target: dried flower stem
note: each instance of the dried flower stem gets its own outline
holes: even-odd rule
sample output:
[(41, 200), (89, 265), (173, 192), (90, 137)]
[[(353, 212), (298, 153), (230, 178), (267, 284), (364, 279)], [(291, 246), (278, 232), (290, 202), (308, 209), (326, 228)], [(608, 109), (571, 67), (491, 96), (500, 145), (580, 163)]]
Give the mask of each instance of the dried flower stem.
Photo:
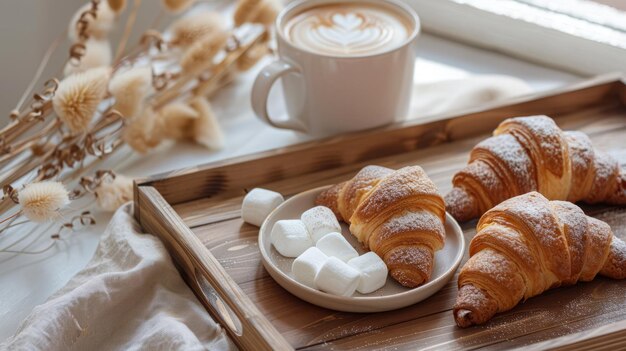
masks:
[(50, 79), (43, 85), (47, 88), (41, 93), (34, 94), (30, 109), (21, 115), (18, 114), (14, 121), (10, 122), (6, 127), (0, 130), (0, 146), (3, 146), (3, 150), (0, 150), (0, 153), (7, 152), (7, 145), (31, 129), (35, 125), (45, 120), (45, 119), (52, 109), (51, 99), (57, 89), (59, 82), (55, 79)]
[(228, 72), (229, 68), (244, 54), (254, 46), (262, 37), (265, 32), (261, 32), (255, 39), (244, 45), (239, 46), (228, 54), (219, 64), (212, 68), (212, 74), (210, 78), (199, 83), (197, 87), (195, 87), (193, 91), (195, 96), (205, 96), (212, 92), (222, 79)]
[[(46, 118), (52, 109), (52, 104), (48, 101), (44, 102), (39, 111), (30, 111), (22, 117), (12, 122), (0, 131), (0, 137), (5, 143), (9, 143), (17, 138), (27, 131), (29, 131), (32, 126), (40, 122)], [(38, 117), (33, 117), (35, 115)]]
[(0, 229), (0, 234), (5, 231), (13, 227), (29, 223), (29, 220), (23, 220), (19, 222), (15, 223), (13, 223), (14, 220), (18, 218), (18, 216), (20, 213), (18, 212), (11, 216), (14, 218), (10, 218), (11, 220), (5, 227), (1, 228)]
[[(0, 157), (0, 165), (9, 161), (15, 157), (21, 152), (34, 145), (40, 139), (59, 131), (61, 124), (59, 119), (55, 118), (54, 122), (52, 122), (46, 127), (31, 138), (27, 139), (24, 141), (13, 146), (11, 153), (4, 157)], [(89, 134), (93, 135), (117, 123), (121, 120), (121, 116), (117, 115), (113, 118), (110, 117), (100, 118), (91, 130)], [(20, 178), (33, 169), (27, 163), (23, 169), (13, 169), (12, 176), (4, 179), (2, 179), (2, 184), (10, 183)], [(66, 138), (60, 146), (67, 145), (84, 143), (86, 135), (76, 135), (70, 138)], [(38, 162), (43, 162), (44, 165), (53, 152), (47, 152), (44, 159), (43, 157), (38, 157)], [(103, 114), (103, 116), (110, 116), (112, 112), (108, 108)], [(110, 135), (106, 135), (102, 138), (105, 138)]]
[(95, 158), (86, 166), (83, 165), (80, 172), (70, 172), (59, 178), (60, 181), (65, 182), (69, 182), (74, 181), (80, 177), (84, 174), (88, 173), (99, 165), (107, 158), (115, 154), (116, 151), (120, 150), (124, 143), (122, 140), (116, 140), (111, 146), (111, 151), (106, 154), (106, 158), (104, 157)]
[[(51, 223), (44, 230), (40, 232), (40, 234), (35, 236), (34, 232), (28, 235), (24, 235), (17, 240), (10, 244), (0, 249), (0, 253), (28, 254), (37, 254), (42, 253), (48, 250), (53, 247), (57, 243), (54, 241), (47, 246), (42, 249), (34, 251), (30, 251), (24, 250), (34, 244), (47, 230), (51, 228)], [(28, 238), (34, 236), (36, 237), (23, 247), (23, 249), (19, 250), (12, 250), (13, 247), (24, 241)]]
[[(49, 157), (54, 153), (54, 150), (49, 150), (44, 157), (38, 158), (33, 158), (28, 160), (17, 168), (12, 172), (4, 175), (0, 180), (0, 184), (10, 184), (20, 179), (33, 171), (42, 165), (42, 161), (46, 156)], [(4, 199), (0, 204), (0, 213), (3, 213), (7, 208), (3, 206), (4, 204), (4, 200), (11, 200), (9, 199)]]
[[(84, 138), (84, 136), (74, 136), (62, 142), (56, 149), (50, 150), (40, 158), (35, 158), (31, 159), (0, 180), (0, 184), (10, 184), (27, 175), (43, 165), (50, 164), (54, 159), (55, 151), (63, 148), (63, 146), (73, 145), (79, 142), (79, 138)], [(99, 162), (111, 155), (123, 145), (122, 139), (116, 139), (110, 147), (110, 151), (104, 154), (97, 156), (93, 165), (88, 168), (92, 168)], [(0, 201), (0, 213), (4, 213), (16, 205), (10, 198), (5, 198)], [(96, 126), (92, 132), (96, 133), (103, 129), (112, 125), (119, 121), (112, 119), (108, 120), (105, 118)], [(66, 175), (61, 177), (60, 180), (72, 180), (85, 173), (82, 167), (73, 170)], [(50, 179), (49, 175), (45, 172), (39, 172), (33, 180), (40, 181)], [(119, 133), (119, 130), (112, 132)], [(104, 138), (110, 135), (107, 134)]]
[(42, 249), (34, 251), (14, 250), (4, 249), (0, 249), (0, 253), (7, 253), (22, 254), (26, 254), (30, 255), (39, 254), (47, 251), (57, 244), (53, 240), (48, 246)]
[(134, 0), (132, 9), (127, 18), (127, 19), (124, 31), (117, 48), (115, 57), (113, 62), (117, 63), (124, 53), (125, 47), (128, 41), (130, 36), (132, 33), (132, 29), (135, 22), (141, 4), (141, 0)]
[[(245, 44), (240, 44), (233, 50), (228, 52), (222, 61), (215, 65), (210, 61), (205, 62), (192, 70), (187, 74), (183, 75), (169, 88), (156, 95), (153, 100), (152, 107), (156, 110), (171, 102), (175, 99), (185, 95), (191, 92), (197, 96), (205, 96), (212, 86), (216, 84), (221, 80), (222, 76), (226, 74), (229, 67), (242, 55), (259, 41), (265, 32), (260, 30), (254, 38)], [(197, 80), (201, 73), (209, 69), (212, 75), (209, 79), (199, 82), (189, 90), (185, 90), (193, 80)]]
[(43, 138), (57, 132), (62, 124), (59, 119), (55, 119), (55, 120), (51, 122), (42, 129), (26, 139), (19, 142), (11, 146), (10, 152), (3, 156), (0, 156), (0, 166), (2, 166), (7, 162), (14, 158), (17, 155), (33, 146)]
[(19, 111), (24, 103), (29, 94), (32, 92), (36, 84), (39, 80), (49, 61), (53, 53), (54, 53), (65, 38), (67, 34), (67, 31), (65, 31), (54, 40), (46, 51), (39, 65), (33, 78), (29, 84), (15, 107), (15, 111)]
[(4, 223), (17, 217), (21, 214), (21, 211), (18, 211), (10, 216), (5, 218), (1, 220), (0, 219), (0, 224)]

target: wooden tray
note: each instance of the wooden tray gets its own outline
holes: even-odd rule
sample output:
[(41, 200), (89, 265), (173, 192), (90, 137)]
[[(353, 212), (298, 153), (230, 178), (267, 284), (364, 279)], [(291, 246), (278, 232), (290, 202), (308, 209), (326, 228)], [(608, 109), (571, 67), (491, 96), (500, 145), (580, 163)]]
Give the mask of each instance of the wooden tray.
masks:
[[(598, 78), (548, 95), (525, 97), (506, 104), (452, 115), (440, 115), (379, 129), (299, 145), (169, 173), (138, 181), (135, 187), (135, 215), (145, 230), (161, 237), (186, 281), (213, 317), (223, 325), (237, 345), (244, 349), (345, 349), (368, 348), (418, 349), (497, 349), (519, 347), (538, 349), (557, 347), (568, 349), (617, 349), (626, 347), (626, 282), (599, 278), (592, 282), (549, 291), (522, 304), (511, 311), (498, 315), (486, 325), (464, 329), (456, 327), (451, 310), (457, 293), (456, 278), (432, 297), (416, 305), (396, 311), (374, 314), (343, 313), (324, 309), (304, 302), (286, 292), (273, 281), (261, 265), (257, 242), (258, 228), (243, 223), (240, 217), (240, 204), (246, 188), (261, 187), (276, 190), (288, 196), (315, 187), (350, 179), (363, 165), (374, 164), (395, 168), (415, 164), (421, 165), (444, 194), (450, 189), (452, 175), (466, 164), (469, 151), (480, 140), (485, 137), (505, 118), (524, 115), (545, 114), (552, 116), (563, 129), (577, 129), (589, 134), (597, 148), (610, 151), (626, 165), (626, 85), (620, 76)], [(619, 237), (626, 240), (626, 208), (585, 207), (587, 213), (607, 221)], [(462, 226), (468, 242), (474, 235), (475, 220)]]

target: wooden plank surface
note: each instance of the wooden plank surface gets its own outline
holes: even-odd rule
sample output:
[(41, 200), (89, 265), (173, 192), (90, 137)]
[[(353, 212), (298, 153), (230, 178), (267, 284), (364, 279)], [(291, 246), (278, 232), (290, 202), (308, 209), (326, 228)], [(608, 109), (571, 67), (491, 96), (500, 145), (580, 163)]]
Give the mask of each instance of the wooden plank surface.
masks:
[[(239, 216), (240, 204), (245, 191), (240, 189), (219, 194), (216, 198), (202, 199), (174, 205), (175, 209), (243, 291), (284, 337), (296, 348), (319, 349), (357, 349), (364, 346), (375, 347), (470, 349), (479, 348), (494, 349), (526, 345), (626, 319), (626, 281), (617, 282), (602, 278), (578, 286), (553, 290), (530, 300), (511, 311), (497, 316), (486, 326), (462, 329), (456, 327), (450, 311), (456, 297), (456, 277), (443, 289), (428, 300), (402, 310), (375, 314), (355, 314), (331, 311), (303, 302), (278, 286), (262, 267), (257, 245), (258, 228), (244, 223)], [(349, 178), (364, 165), (375, 164), (396, 168), (412, 164), (421, 164), (443, 194), (450, 189), (452, 175), (466, 164), (471, 147), (486, 136), (477, 137), (422, 150), (403, 153), (257, 185), (278, 191), (288, 196), (318, 186), (335, 183)], [(625, 142), (626, 130), (626, 110), (613, 105), (559, 116), (557, 120), (562, 128), (586, 131), (598, 148), (609, 152), (626, 164)], [(587, 213), (607, 221), (621, 238), (626, 239), (626, 209), (586, 206)], [(474, 234), (475, 221), (462, 225), (468, 241)]]
[[(375, 155), (370, 159), (321, 171), (308, 173), (296, 177), (254, 184), (278, 191), (287, 196), (318, 186), (335, 183), (349, 178), (362, 167), (373, 162), (381, 166), (398, 167), (415, 164), (416, 159), (443, 193), (451, 188), (451, 176), (467, 162), (469, 152), (476, 143), (485, 138), (485, 135), (479, 136), (420, 150), (401, 153), (376, 159)], [(605, 106), (574, 113), (554, 116), (561, 127), (567, 130), (580, 130), (590, 135), (596, 147), (609, 152), (619, 158), (624, 157), (624, 146), (620, 144), (619, 136), (626, 134), (626, 127), (624, 123), (624, 107)], [(238, 218), (241, 201), (245, 193), (245, 187), (230, 190), (208, 197), (173, 205), (174, 209), (180, 214), (186, 224), (193, 228), (204, 224)], [(318, 162), (315, 158), (311, 158), (310, 163)], [(256, 172), (264, 172), (263, 168)]]
[[(550, 114), (563, 129), (580, 130), (589, 134), (596, 148), (611, 152), (626, 168), (626, 86), (617, 78), (602, 78), (565, 90), (562, 94), (535, 99), (527, 97), (486, 111), (474, 111), (449, 119), (445, 116), (433, 116), (431, 121), (410, 122), (380, 130), (364, 132), (295, 146), (163, 175), (140, 181), (134, 192), (137, 201), (136, 216), (170, 242), (169, 250), (178, 261), (184, 276), (192, 288), (199, 288), (192, 266), (212, 266), (210, 274), (221, 276), (238, 287), (230, 290), (244, 295), (245, 304), (240, 305), (235, 295), (220, 288), (221, 294), (242, 317), (242, 310), (258, 311), (259, 329), (269, 331), (269, 344), (287, 341), (292, 347), (306, 349), (357, 349), (361, 348), (436, 349), (500, 349), (533, 344), (547, 347), (596, 345), (609, 348), (626, 348), (626, 297), (626, 282), (599, 278), (593, 282), (550, 291), (496, 317), (485, 326), (463, 329), (455, 327), (451, 311), (456, 295), (456, 277), (438, 293), (424, 302), (396, 311), (374, 314), (355, 314), (331, 311), (308, 304), (287, 293), (272, 280), (261, 265), (257, 244), (258, 228), (243, 223), (240, 217), (240, 204), (247, 188), (259, 186), (275, 190), (289, 196), (308, 189), (349, 179), (364, 165), (376, 164), (394, 168), (416, 164), (421, 165), (444, 194), (450, 189), (452, 175), (466, 164), (470, 149), (504, 118), (519, 115)], [(626, 209), (585, 206), (586, 213), (607, 221), (618, 236), (626, 239)], [(475, 221), (462, 225), (468, 242), (474, 234)], [(198, 250), (180, 249), (181, 238), (196, 244)], [(152, 186), (157, 192), (145, 198)], [(258, 334), (247, 341), (258, 341)], [(209, 306), (211, 313), (220, 313)], [(223, 283), (211, 280), (211, 285)]]

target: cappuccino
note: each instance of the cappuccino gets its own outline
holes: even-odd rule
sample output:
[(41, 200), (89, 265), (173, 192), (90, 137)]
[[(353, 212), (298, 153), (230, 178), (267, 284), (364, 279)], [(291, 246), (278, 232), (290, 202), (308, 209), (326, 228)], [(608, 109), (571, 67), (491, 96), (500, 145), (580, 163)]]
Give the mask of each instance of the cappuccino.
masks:
[(301, 49), (324, 55), (339, 56), (345, 57), (370, 55), (386, 52), (401, 46), (408, 40), (414, 29), (414, 25), (407, 17), (387, 6), (366, 2), (346, 2), (323, 4), (305, 9), (285, 21), (282, 31), (287, 40), (293, 45)]

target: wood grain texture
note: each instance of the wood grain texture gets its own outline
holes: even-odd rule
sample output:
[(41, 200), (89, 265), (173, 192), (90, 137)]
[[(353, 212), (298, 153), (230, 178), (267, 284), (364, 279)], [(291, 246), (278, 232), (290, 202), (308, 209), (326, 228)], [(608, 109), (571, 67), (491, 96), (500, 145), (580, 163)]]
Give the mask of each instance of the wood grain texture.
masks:
[[(363, 167), (375, 161), (378, 165), (394, 168), (415, 164), (416, 159), (443, 194), (451, 188), (451, 176), (465, 165), (468, 159), (471, 148), (484, 137), (484, 135), (454, 142), (423, 149), (380, 158), (374, 158), (317, 172), (307, 173), (289, 178), (261, 183), (254, 185), (263, 187), (280, 192), (287, 197), (304, 190), (324, 185), (336, 183), (350, 178)], [(597, 148), (615, 153), (619, 152), (620, 146), (619, 136), (623, 135), (626, 131), (623, 115), (624, 111), (622, 107), (604, 107), (587, 109), (583, 112), (572, 113), (556, 119), (562, 128), (569, 130), (580, 130), (590, 135)], [(207, 197), (178, 204), (173, 206), (187, 224), (193, 228), (208, 223), (212, 223), (239, 218), (241, 202), (245, 193), (244, 188), (238, 188), (211, 197)], [(588, 117), (602, 115), (602, 119)], [(265, 170), (258, 169), (257, 174)]]
[[(246, 188), (258, 186), (278, 191), (287, 196), (315, 187), (349, 179), (364, 165), (376, 164), (394, 168), (417, 164), (423, 167), (443, 194), (450, 189), (452, 175), (466, 164), (471, 148), (490, 133), (497, 123), (505, 117), (541, 113), (550, 114), (564, 130), (582, 130), (589, 135), (597, 148), (608, 151), (626, 167), (626, 114), (624, 86), (619, 80), (569, 91), (555, 96), (463, 116), (419, 126), (409, 125), (399, 129), (379, 130), (374, 135), (357, 134), (261, 154), (259, 159), (253, 157), (177, 172), (170, 177), (150, 179), (138, 186), (138, 214), (142, 224), (160, 230), (166, 242), (182, 236), (193, 243), (194, 250), (182, 250), (173, 244), (169, 248), (191, 286), (198, 285), (186, 271), (207, 265), (237, 286), (235, 295), (225, 295), (238, 310), (248, 310), (250, 304), (291, 347), (302, 349), (359, 349), (382, 348), (405, 349), (503, 349), (540, 345), (570, 349), (597, 347), (624, 347), (626, 340), (626, 282), (599, 278), (592, 282), (549, 291), (497, 316), (485, 326), (462, 329), (455, 326), (451, 311), (457, 294), (456, 277), (438, 293), (421, 303), (396, 311), (373, 314), (357, 314), (332, 311), (308, 304), (285, 291), (272, 280), (261, 265), (257, 242), (258, 228), (245, 223), (240, 219), (240, 205)], [(617, 236), (626, 239), (626, 209), (603, 206), (582, 206), (586, 213), (608, 222)], [(474, 236), (475, 221), (462, 225), (467, 242)]]
[[(589, 350), (600, 351), (604, 350), (609, 351), (626, 349), (626, 321), (624, 320), (618, 322), (607, 324), (590, 331), (579, 332), (569, 335), (523, 347), (524, 351), (538, 351), (558, 348), (563, 351), (578, 351)], [(574, 344), (570, 344), (565, 346), (560, 346), (564, 341), (579, 341)]]

